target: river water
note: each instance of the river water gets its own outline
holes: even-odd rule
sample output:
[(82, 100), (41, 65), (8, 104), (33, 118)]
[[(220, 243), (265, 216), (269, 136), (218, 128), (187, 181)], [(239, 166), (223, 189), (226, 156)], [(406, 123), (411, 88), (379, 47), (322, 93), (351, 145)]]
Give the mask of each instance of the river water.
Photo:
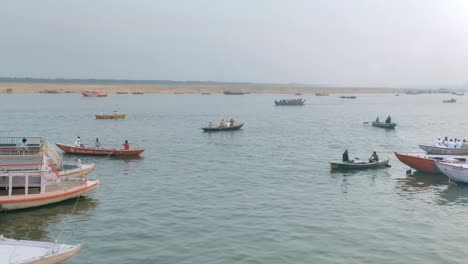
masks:
[[(305, 95), (306, 105), (290, 107), (272, 105), (275, 99), (293, 98), (298, 96), (248, 94), (244, 95), (147, 94), (143, 95), (111, 95), (105, 98), (86, 98), (76, 94), (0, 94), (1, 136), (44, 136), (51, 142), (72, 143), (78, 135), (84, 143), (92, 144), (97, 136), (104, 146), (116, 148), (128, 139), (132, 148), (146, 148), (140, 159), (121, 159), (81, 156), (82, 163), (97, 163), (97, 169), (89, 177), (101, 180), (101, 187), (79, 198), (40, 208), (0, 213), (0, 234), (17, 239), (54, 240), (64, 243), (83, 243), (84, 249), (66, 263), (466, 263), (468, 202), (468, 185), (450, 183), (445, 176), (420, 174), (406, 176), (407, 167), (396, 159), (392, 152), (420, 152), (417, 144), (431, 144), (433, 136), (466, 137), (468, 99), (460, 95), (456, 104), (441, 103), (452, 96), (445, 94), (408, 95), (380, 94), (359, 94), (356, 100), (342, 99), (335, 95), (319, 97)], [(390, 157), (390, 168), (352, 172), (330, 172), (329, 160), (339, 160), (344, 149), (348, 149), (351, 158), (367, 159), (375, 149), (381, 158)], [(231, 117), (246, 124), (241, 131), (218, 133), (203, 133), (199, 127)], [(389, 114), (398, 125), (395, 130), (384, 130), (363, 123), (379, 117), (382, 121)], [(114, 108), (128, 115), (124, 120), (95, 120), (94, 115), (101, 112), (112, 113)], [(65, 160), (72, 164), (78, 156), (64, 155)]]

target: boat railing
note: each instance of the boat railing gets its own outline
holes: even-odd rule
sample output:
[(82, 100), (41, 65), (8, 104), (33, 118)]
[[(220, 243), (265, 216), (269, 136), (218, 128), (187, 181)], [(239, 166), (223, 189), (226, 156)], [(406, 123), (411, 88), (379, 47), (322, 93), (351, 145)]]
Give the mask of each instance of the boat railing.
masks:
[[(35, 155), (39, 154), (40, 150), (40, 146), (42, 142), (43, 138), (41, 137), (0, 137), (0, 156), (12, 155), (16, 156), (21, 155)], [(25, 138), (28, 141), (24, 147), (17, 147), (17, 142), (21, 141)]]
[(53, 165), (58, 169), (63, 169), (63, 158), (52, 146), (47, 140), (43, 140), (42, 144), (41, 145), (41, 149), (45, 154), (48, 158), (49, 157)]
[[(39, 188), (39, 193), (41, 194), (45, 193), (45, 189), (47, 184), (47, 179), (46, 174), (51, 174), (47, 172), (37, 171), (7, 171), (5, 172), (0, 172), (0, 188), (5, 188), (6, 191), (0, 190), (0, 196), (27, 195), (29, 194), (29, 188)], [(19, 188), (24, 189), (24, 193), (20, 193), (17, 189)]]

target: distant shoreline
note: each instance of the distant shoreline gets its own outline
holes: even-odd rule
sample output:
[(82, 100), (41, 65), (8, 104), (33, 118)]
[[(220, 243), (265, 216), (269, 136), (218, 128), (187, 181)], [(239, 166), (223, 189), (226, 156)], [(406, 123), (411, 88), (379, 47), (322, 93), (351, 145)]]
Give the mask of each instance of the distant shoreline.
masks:
[(351, 87), (347, 88), (339, 87), (335, 88), (327, 87), (319, 88), (321, 87), (302, 87), (292, 86), (294, 87), (276, 85), (272, 86), (238, 85), (146, 85), (128, 85), (124, 84), (114, 85), (90, 84), (63, 84), (41, 83), (0, 83), (0, 93), (80, 93), (86, 90), (93, 90), (97, 89), (104, 90), (111, 94), (119, 92), (126, 92), (130, 93), (134, 92), (147, 93), (174, 94), (221, 94), (226, 91), (240, 92), (244, 93), (261, 94), (289, 94), (298, 95), (302, 94), (306, 95), (319, 93), (324, 94), (348, 94), (371, 93), (403, 93), (408, 89), (386, 88), (365, 88)]

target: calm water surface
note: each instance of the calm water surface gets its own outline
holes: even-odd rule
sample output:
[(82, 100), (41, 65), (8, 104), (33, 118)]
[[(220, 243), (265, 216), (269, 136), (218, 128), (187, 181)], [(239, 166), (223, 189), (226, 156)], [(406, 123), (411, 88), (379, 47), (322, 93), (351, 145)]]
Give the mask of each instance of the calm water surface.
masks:
[[(132, 95), (111, 95), (106, 98), (84, 98), (77, 94), (0, 94), (0, 120), (2, 136), (45, 136), (51, 142), (72, 143), (77, 136), (90, 145), (98, 136), (104, 146), (119, 147), (126, 138), (133, 148), (139, 147), (147, 149), (140, 159), (127, 160), (99, 157), (80, 157), (83, 163), (97, 163), (97, 168), (90, 177), (102, 180), (100, 188), (80, 198), (50, 206), (27, 210), (0, 213), (0, 234), (19, 239), (56, 240), (65, 243), (82, 243), (86, 247), (67, 263), (413, 263), (467, 263), (468, 185), (449, 183), (445, 176), (419, 174), (405, 176), (406, 167), (395, 158), (393, 151), (420, 152), (416, 144), (431, 143), (433, 136), (466, 137), (468, 97), (457, 97), (457, 104), (443, 104), (442, 100), (451, 99), (450, 95), (410, 95), (374, 94), (358, 95), (357, 100), (346, 100), (333, 96), (324, 97), (304, 96), (307, 105), (296, 107), (274, 107), (273, 100), (295, 96), (273, 95), (164, 95), (158, 94)], [(353, 172), (330, 172), (328, 161), (338, 159), (347, 147), (351, 157), (367, 158), (375, 149), (381, 158), (390, 157), (391, 168)], [(246, 124), (241, 131), (221, 133), (202, 133), (200, 126), (232, 117)], [(387, 131), (363, 123), (390, 114), (398, 125), (396, 130)], [(94, 115), (100, 112), (112, 113), (115, 108), (128, 115), (125, 120), (95, 120)], [(65, 155), (65, 160), (73, 164), (77, 157)]]

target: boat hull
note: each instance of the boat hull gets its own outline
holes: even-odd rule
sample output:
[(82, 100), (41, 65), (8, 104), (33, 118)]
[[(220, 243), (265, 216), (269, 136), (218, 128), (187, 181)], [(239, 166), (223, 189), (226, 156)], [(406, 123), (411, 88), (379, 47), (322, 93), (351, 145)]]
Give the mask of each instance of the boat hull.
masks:
[(427, 154), (449, 155), (468, 155), (468, 148), (450, 148), (438, 147), (423, 145), (419, 145), (420, 148), (424, 150)]
[(61, 170), (59, 172), (59, 176), (62, 177), (85, 177), (93, 171), (95, 170), (96, 166), (96, 164), (84, 164), (80, 166), (82, 167), (73, 168), (75, 169)]
[(74, 154), (86, 155), (107, 156), (135, 156), (140, 155), (143, 151), (144, 153), (144, 149), (125, 150), (121, 149), (94, 148), (80, 147), (76, 147), (72, 145), (63, 144), (59, 143), (56, 143), (56, 146), (63, 151), (67, 153)]
[(116, 115), (95, 115), (96, 119), (123, 119), (127, 116), (124, 114), (120, 114)]
[(275, 105), (280, 106), (300, 106), (304, 105), (305, 99), (304, 101), (294, 102), (283, 102), (275, 101)]
[(68, 259), (78, 253), (82, 249), (82, 245), (72, 245), (60, 244), (49, 242), (19, 240), (0, 238), (0, 250), (6, 254), (4, 256), (0, 256), (0, 263), (10, 263), (33, 264), (45, 264), (60, 263)]
[(333, 170), (338, 169), (349, 170), (360, 169), (377, 168), (384, 167), (388, 167), (389, 159), (387, 158), (378, 162), (368, 163), (362, 163), (342, 162), (330, 162), (330, 168)]
[(205, 132), (213, 132), (230, 131), (239, 130), (244, 125), (243, 123), (238, 125), (227, 127), (204, 127), (201, 129)]
[(468, 163), (454, 163), (436, 162), (436, 165), (441, 172), (452, 180), (459, 182), (468, 183)]
[(397, 124), (392, 122), (390, 123), (377, 122), (373, 121), (372, 124), (372, 126), (376, 127), (389, 129), (393, 129), (395, 128)]
[(394, 152), (395, 156), (403, 163), (408, 166), (418, 171), (427, 173), (431, 173), (435, 174), (440, 173), (440, 172), (436, 165), (436, 160), (423, 155), (411, 154), (405, 154)]
[(17, 195), (8, 197), (4, 197), (0, 198), (0, 211), (5, 211), (37, 207), (60, 202), (69, 199), (77, 197), (94, 189), (99, 186), (99, 180), (94, 181), (87, 181), (86, 183), (72, 188), (50, 192), (43, 194)]

